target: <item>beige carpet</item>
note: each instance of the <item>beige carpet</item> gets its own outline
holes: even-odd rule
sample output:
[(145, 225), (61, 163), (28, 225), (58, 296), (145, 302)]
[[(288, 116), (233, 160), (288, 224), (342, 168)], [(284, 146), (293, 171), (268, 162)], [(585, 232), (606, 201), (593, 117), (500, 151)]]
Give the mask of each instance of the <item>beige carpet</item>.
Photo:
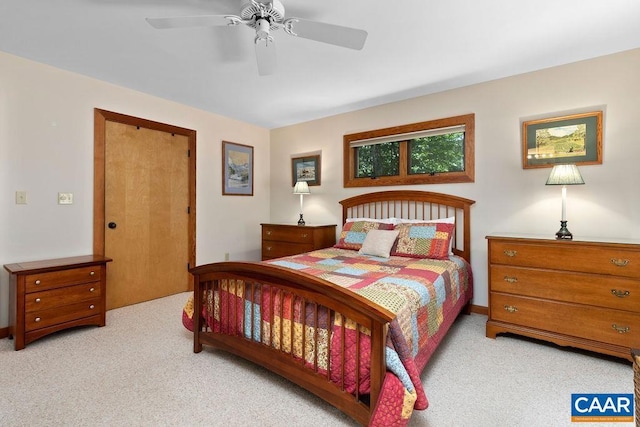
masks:
[[(13, 341), (0, 339), (0, 426), (287, 426), (356, 426), (354, 422), (321, 400), (283, 379), (249, 363), (219, 351), (208, 349), (199, 354), (192, 353), (191, 335), (181, 324), (181, 310), (188, 293), (109, 311), (105, 328), (88, 327), (62, 332), (35, 342), (18, 352), (13, 350)], [(484, 315), (461, 316), (422, 375), (430, 403), (430, 409), (414, 412), (410, 426), (488, 426), (604, 426), (608, 424), (570, 423), (571, 393), (633, 393), (633, 371), (630, 363), (513, 337), (503, 337), (493, 340), (484, 337)], [(624, 423), (610, 423), (620, 427)]]

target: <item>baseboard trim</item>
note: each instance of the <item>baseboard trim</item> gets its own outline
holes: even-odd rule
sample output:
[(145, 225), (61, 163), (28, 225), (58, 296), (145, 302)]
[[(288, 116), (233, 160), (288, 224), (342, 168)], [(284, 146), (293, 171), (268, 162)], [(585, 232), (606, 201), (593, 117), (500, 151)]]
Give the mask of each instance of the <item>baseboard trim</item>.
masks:
[(484, 315), (488, 316), (488, 307), (471, 304), (470, 311), (472, 313)]

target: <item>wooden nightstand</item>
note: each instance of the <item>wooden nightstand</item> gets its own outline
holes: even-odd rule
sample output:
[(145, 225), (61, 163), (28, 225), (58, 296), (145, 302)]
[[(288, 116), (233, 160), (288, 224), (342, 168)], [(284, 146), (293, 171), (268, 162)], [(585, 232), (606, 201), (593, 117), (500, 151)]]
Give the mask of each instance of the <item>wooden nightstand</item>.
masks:
[(265, 260), (292, 255), (332, 246), (336, 243), (336, 225), (308, 225), (304, 226), (280, 224), (261, 224), (262, 228), (262, 260)]
[(106, 264), (112, 259), (96, 255), (74, 257), (3, 265), (10, 274), (10, 316), (9, 335), (15, 339), (15, 350), (21, 350), (28, 344), (46, 335), (71, 327), (83, 325), (105, 326)]
[(550, 341), (563, 346), (571, 346), (625, 358), (631, 359), (630, 349), (640, 347), (640, 242), (589, 241), (582, 240), (562, 241), (549, 238), (509, 235), (493, 235), (487, 237), (489, 244), (488, 256), (489, 270), (489, 315), (486, 327), (486, 337), (495, 338), (497, 333), (508, 332)]

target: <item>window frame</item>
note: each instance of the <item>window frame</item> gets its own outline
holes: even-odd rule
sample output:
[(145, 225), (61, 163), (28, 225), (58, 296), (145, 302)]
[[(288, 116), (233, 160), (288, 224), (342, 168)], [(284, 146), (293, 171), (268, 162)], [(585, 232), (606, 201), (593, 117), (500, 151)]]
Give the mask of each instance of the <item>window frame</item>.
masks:
[[(460, 183), (475, 182), (475, 174), (474, 148), (475, 140), (475, 113), (421, 122), (350, 134), (343, 135), (343, 157), (344, 187), (364, 187), (425, 184)], [(464, 171), (439, 173), (433, 175), (427, 174), (408, 174), (408, 145), (407, 140), (400, 141), (399, 175), (393, 176), (367, 177), (357, 178), (355, 174), (356, 157), (355, 152), (357, 147), (351, 145), (356, 142), (370, 139), (387, 137), (395, 135), (401, 136), (422, 131), (441, 129), (456, 126), (465, 126), (464, 157)]]

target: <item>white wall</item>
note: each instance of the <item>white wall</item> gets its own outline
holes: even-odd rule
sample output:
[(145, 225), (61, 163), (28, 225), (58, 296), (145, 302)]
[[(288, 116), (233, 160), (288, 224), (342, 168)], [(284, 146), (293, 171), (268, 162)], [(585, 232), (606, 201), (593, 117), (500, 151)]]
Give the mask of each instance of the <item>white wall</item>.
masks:
[(575, 237), (640, 238), (640, 138), (636, 128), (640, 109), (640, 49), (476, 85), (277, 129), (271, 131), (271, 221), (296, 222), (299, 199), (291, 193), (291, 170), (280, 166), (289, 163), (292, 155), (320, 150), (322, 154), (322, 186), (311, 188), (312, 195), (305, 197), (305, 218), (308, 223), (341, 223), (340, 200), (361, 193), (402, 187), (343, 188), (342, 139), (344, 134), (470, 113), (475, 113), (476, 130), (475, 153), (476, 176), (475, 183), (413, 186), (409, 188), (449, 193), (476, 200), (472, 213), (472, 259), (476, 288), (474, 304), (487, 306), (487, 247), (485, 236), (495, 232), (537, 233), (552, 237), (559, 228), (561, 212), (561, 193), (558, 187), (544, 185), (551, 169), (522, 169), (520, 127), (521, 121), (559, 113), (604, 109), (603, 164), (580, 167), (586, 185), (568, 187), (567, 226)]
[[(197, 130), (197, 264), (223, 260), (226, 251), (232, 260), (260, 260), (260, 222), (268, 221), (270, 193), (269, 178), (269, 130), (212, 114), (0, 52), (0, 264), (79, 255), (91, 253), (93, 244), (93, 108), (99, 108)], [(221, 196), (221, 144), (223, 140), (254, 146), (254, 197)], [(0, 268), (0, 328), (8, 325), (8, 273)], [(57, 204), (57, 192), (73, 192), (75, 204), (67, 206)], [(16, 190), (25, 190), (28, 194), (28, 205), (15, 205)]]

